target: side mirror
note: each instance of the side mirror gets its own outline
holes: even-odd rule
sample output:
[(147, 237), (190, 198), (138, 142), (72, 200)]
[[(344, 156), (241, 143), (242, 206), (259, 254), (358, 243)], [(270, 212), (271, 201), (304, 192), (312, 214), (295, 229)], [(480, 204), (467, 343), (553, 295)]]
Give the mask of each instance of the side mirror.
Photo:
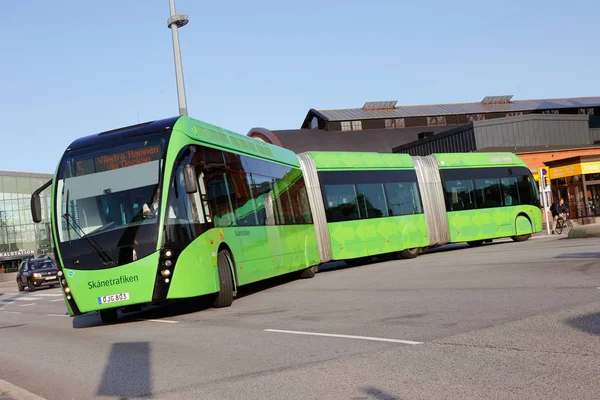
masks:
[(32, 218), (35, 223), (38, 223), (42, 221), (41, 208), (41, 203), (39, 195), (36, 195), (31, 197), (31, 210)]
[(39, 196), (41, 192), (47, 188), (52, 184), (52, 180), (49, 180), (43, 185), (41, 187), (34, 191), (31, 197), (31, 212), (34, 223), (38, 223), (42, 221), (41, 205), (41, 201)]
[(187, 164), (189, 165), (185, 165), (184, 170), (184, 179), (186, 190), (188, 194), (196, 193), (198, 189), (197, 186), (196, 175), (195, 168), (191, 165)]

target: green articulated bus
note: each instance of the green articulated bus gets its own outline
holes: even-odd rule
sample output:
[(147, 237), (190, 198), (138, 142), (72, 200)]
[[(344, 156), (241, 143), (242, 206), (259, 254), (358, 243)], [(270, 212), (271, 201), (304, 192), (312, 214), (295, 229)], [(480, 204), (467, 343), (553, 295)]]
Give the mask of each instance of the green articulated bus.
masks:
[(53, 179), (32, 194), (32, 215), (35, 222), (41, 221), (40, 193), (52, 184), (51, 220), (58, 272), (69, 316), (98, 311), (104, 323), (117, 320), (117, 310), (132, 311), (148, 304), (159, 304), (169, 300), (211, 295), (215, 307), (230, 306), (239, 286), (294, 272), (301, 278), (312, 278), (319, 265), (337, 259), (356, 265), (371, 256), (394, 254), (413, 259), (424, 249), (450, 243), (465, 242), (476, 246), (492, 238), (511, 237), (518, 242), (541, 230), (541, 213), (535, 182), (525, 164), (512, 153), (437, 154), (425, 157), (396, 154), (324, 152), (311, 152), (300, 154), (182, 116), (87, 136), (74, 141), (63, 154)]
[(321, 262), (344, 260), (351, 265), (363, 263), (367, 257), (393, 253), (404, 258), (413, 258), (426, 249), (449, 243), (466, 242), (473, 246), (481, 245), (486, 240), (509, 237), (516, 241), (526, 240), (534, 233), (542, 230), (542, 215), (535, 181), (523, 161), (513, 153), (474, 153), (436, 154), (424, 157), (413, 157), (403, 154), (328, 152), (308, 152), (299, 155), (307, 186), (318, 239)]
[(53, 179), (32, 195), (32, 213), (35, 222), (41, 220), (39, 193), (52, 184), (52, 228), (61, 285), (70, 316), (99, 310), (104, 323), (117, 320), (117, 309), (136, 310), (142, 305), (160, 303), (167, 300), (213, 295), (215, 307), (229, 306), (239, 286), (293, 272), (304, 278), (312, 278), (320, 261), (308, 196), (298, 158), (291, 151), (221, 129), (185, 116), (181, 116), (88, 136), (74, 141), (62, 156)]

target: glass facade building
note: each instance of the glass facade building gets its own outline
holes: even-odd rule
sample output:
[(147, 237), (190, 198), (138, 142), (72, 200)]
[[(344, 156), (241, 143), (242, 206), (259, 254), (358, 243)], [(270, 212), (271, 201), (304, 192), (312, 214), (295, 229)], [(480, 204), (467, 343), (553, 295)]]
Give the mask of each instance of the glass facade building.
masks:
[(43, 219), (41, 223), (37, 224), (33, 222), (31, 214), (31, 197), (32, 193), (53, 177), (50, 174), (25, 173), (0, 171), (0, 273), (16, 272), (21, 261), (26, 258), (52, 254), (53, 250), (50, 221), (50, 203), (51, 187), (46, 188), (41, 194), (42, 214)]

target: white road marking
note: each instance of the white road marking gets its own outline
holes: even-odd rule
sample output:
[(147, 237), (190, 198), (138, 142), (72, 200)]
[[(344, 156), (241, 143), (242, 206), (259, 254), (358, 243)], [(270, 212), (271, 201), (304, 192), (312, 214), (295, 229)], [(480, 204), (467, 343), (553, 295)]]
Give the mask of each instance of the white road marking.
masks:
[(39, 300), (39, 298), (33, 297), (21, 296), (23, 297), (17, 297), (13, 300), (22, 301), (32, 301)]
[(65, 301), (64, 300), (63, 298), (62, 298), (58, 299), (51, 300), (51, 302)]
[(414, 345), (421, 344), (423, 343), (421, 342), (406, 340), (395, 339), (372, 337), (358, 336), (348, 335), (332, 334), (309, 332), (294, 331), (271, 329), (265, 329), (264, 332), (271, 332), (286, 333), (302, 335), (311, 335), (318, 336), (333, 337), (364, 340), (377, 341), (398, 343)]
[(28, 304), (24, 304), (20, 305), (20, 307), (24, 307), (36, 305), (36, 303), (30, 303)]
[(140, 318), (136, 318), (136, 320), (141, 321), (149, 321), (153, 322), (168, 323), (175, 324), (173, 323), (178, 323), (178, 321), (166, 320), (148, 319)]
[(62, 296), (62, 293), (39, 293), (41, 294), (36, 294), (33, 296), (40, 297), (55, 297)]
[(12, 301), (0, 301), (0, 305), (2, 305), (15, 304)]
[(21, 314), (21, 312), (11, 311), (0, 310), (1, 311), (5, 313), (17, 314)]
[(60, 314), (45, 314), (48, 316), (63, 317), (69, 317), (68, 315)]

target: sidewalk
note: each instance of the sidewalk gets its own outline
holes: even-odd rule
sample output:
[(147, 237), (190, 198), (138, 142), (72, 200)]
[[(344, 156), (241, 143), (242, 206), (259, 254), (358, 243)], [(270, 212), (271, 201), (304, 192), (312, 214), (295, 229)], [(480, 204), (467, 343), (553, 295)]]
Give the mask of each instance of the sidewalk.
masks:
[(593, 223), (595, 224), (581, 225), (575, 225), (568, 235), (569, 238), (583, 238), (596, 237), (600, 237), (600, 223)]
[(10, 383), (0, 379), (0, 400), (45, 400), (44, 398), (27, 391)]

